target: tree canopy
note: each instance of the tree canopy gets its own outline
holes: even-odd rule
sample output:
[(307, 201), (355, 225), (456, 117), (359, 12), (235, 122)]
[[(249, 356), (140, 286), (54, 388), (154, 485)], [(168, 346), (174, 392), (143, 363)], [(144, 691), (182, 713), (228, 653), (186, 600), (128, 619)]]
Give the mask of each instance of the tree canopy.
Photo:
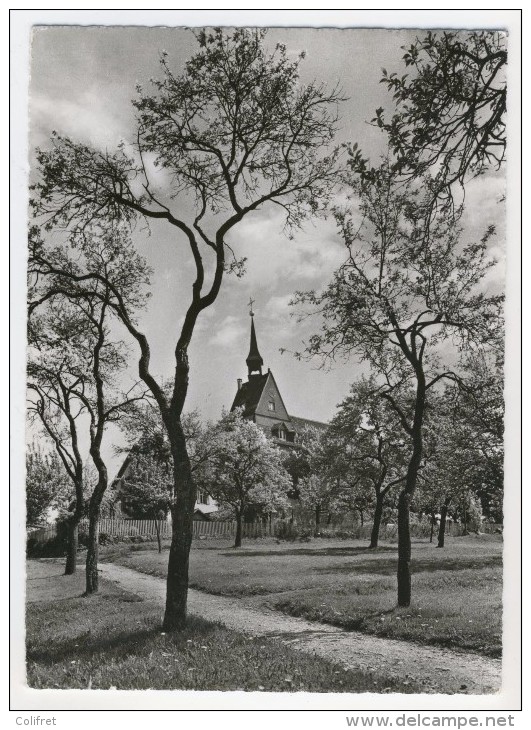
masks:
[(437, 166), (436, 178), (441, 185), (449, 186), (458, 181), (462, 183), (469, 177), (480, 174), (488, 167), (498, 167), (503, 163), (506, 146), (505, 125), (506, 103), (506, 84), (505, 69), (507, 62), (506, 34), (498, 31), (462, 32), (456, 31), (428, 32), (405, 49), (403, 60), (408, 73), (401, 76), (396, 72), (388, 73), (384, 68), (382, 80), (392, 94), (396, 107), (394, 114), (387, 121), (383, 109), (378, 109), (374, 122), (388, 133), (398, 169), (422, 175), (430, 168)]
[(479, 240), (463, 241), (458, 219), (425, 203), (425, 196), (416, 183), (404, 184), (387, 160), (371, 177), (360, 177), (352, 188), (356, 196), (352, 209), (337, 209), (336, 218), (348, 257), (323, 292), (299, 292), (294, 303), (309, 307), (309, 312), (320, 316), (322, 328), (309, 339), (306, 354), (330, 358), (352, 355), (368, 363), (377, 380), (378, 391), (395, 412), (411, 449), (405, 483), (399, 498), (399, 605), (409, 605), (411, 591), (409, 565), (411, 550), (409, 527), (409, 510), (422, 460), (425, 411), (430, 390), (439, 388), (444, 381), (463, 383), (463, 368), (471, 353), (497, 347), (502, 323), (502, 295), (488, 293), (483, 285), (484, 276), (495, 263), (486, 246), (496, 230), (490, 225)]
[(390, 404), (381, 398), (375, 378), (362, 378), (351, 386), (350, 393), (338, 406), (337, 412), (331, 422), (329, 431), (334, 444), (331, 463), (337, 462), (338, 474), (346, 484), (345, 489), (354, 491), (358, 500), (364, 497), (365, 504), (372, 504), (374, 508), (374, 518), (370, 544), (371, 549), (377, 547), (384, 505), (391, 490), (404, 482), (407, 465), (406, 438), (401, 429), (397, 414)]
[(288, 229), (299, 226), (305, 217), (324, 209), (337, 182), (337, 151), (327, 150), (337, 128), (339, 91), (314, 82), (302, 85), (298, 70), (302, 57), (291, 59), (285, 47), (279, 43), (271, 53), (265, 49), (263, 29), (235, 29), (230, 33), (218, 28), (195, 33), (198, 49), (178, 75), (170, 69), (166, 54), (161, 57), (161, 79), (153, 81), (151, 92), (139, 88), (136, 101), (136, 135), (131, 145), (122, 144), (114, 151), (101, 151), (54, 133), (49, 147), (36, 152), (38, 180), (33, 187), (32, 207), (34, 215), (47, 230), (68, 230), (76, 240), (84, 240), (92, 227), (115, 230), (120, 226), (132, 229), (137, 221), (148, 223), (158, 221), (174, 232), (181, 263), (188, 257), (195, 268), (187, 307), (175, 337), (175, 375), (169, 398), (150, 368), (150, 346), (148, 337), (140, 331), (127, 306), (102, 272), (92, 276), (105, 285), (111, 306), (140, 347), (139, 373), (159, 406), (172, 451), (174, 474), (172, 513), (172, 545), (168, 575), (167, 608), (164, 623), (167, 630), (183, 628), (185, 620), (188, 565), (195, 491), (181, 418), (188, 391), (190, 368), (188, 351), (199, 315), (216, 301), (226, 271), (242, 275), (245, 262), (233, 256), (228, 233), (249, 214), (267, 204), (281, 206)]
[(46, 521), (50, 508), (61, 509), (69, 502), (71, 497), (70, 480), (62, 463), (57, 453), (45, 451), (37, 445), (30, 445), (26, 451), (26, 523), (28, 527), (38, 525)]
[[(498, 31), (428, 31), (404, 49), (403, 61), (406, 73), (382, 69), (381, 81), (392, 95), (395, 109), (390, 113), (380, 106), (371, 122), (385, 133), (393, 168), (403, 181), (415, 181), (423, 187), (430, 213), (440, 207), (454, 215), (460, 207), (454, 204), (455, 185), (459, 185), (463, 190), (467, 182), (488, 170), (497, 171), (505, 161), (506, 141), (506, 93), (507, 38), (505, 33)], [(348, 145), (350, 155), (349, 166), (354, 173), (371, 178), (377, 172), (364, 155), (361, 145)]]
[(243, 418), (240, 408), (233, 412), (224, 414), (220, 421), (205, 432), (204, 439), (209, 455), (204, 467), (196, 473), (196, 484), (221, 505), (230, 507), (237, 521), (236, 547), (241, 544), (241, 525), (246, 509), (252, 506), (257, 507), (266, 512), (287, 504), (286, 497), (292, 485), (291, 481), (283, 465), (280, 450), (267, 438), (262, 429), (253, 422)]

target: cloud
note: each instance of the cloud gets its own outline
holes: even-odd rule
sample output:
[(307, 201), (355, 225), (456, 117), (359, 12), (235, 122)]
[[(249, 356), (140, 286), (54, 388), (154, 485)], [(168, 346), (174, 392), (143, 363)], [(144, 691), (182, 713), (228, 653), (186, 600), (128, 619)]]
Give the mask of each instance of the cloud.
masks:
[(240, 341), (245, 332), (242, 320), (231, 315), (229, 315), (223, 319), (215, 335), (209, 340), (209, 344), (214, 346), (227, 347), (231, 346)]
[(113, 107), (105, 102), (95, 88), (88, 88), (67, 99), (38, 93), (32, 93), (30, 111), (33, 128), (32, 133), (37, 144), (42, 145), (44, 140), (48, 140), (52, 130), (99, 147), (111, 146), (114, 148), (121, 140), (127, 130), (127, 125), (113, 113)]
[(345, 257), (344, 248), (336, 233), (335, 223), (330, 220), (317, 220), (312, 223), (308, 222), (304, 229), (295, 233), (293, 240), (289, 240), (283, 231), (284, 218), (281, 213), (265, 209), (244, 219), (234, 231), (231, 242), (238, 256), (247, 256), (246, 274), (243, 282), (251, 289), (263, 286), (265, 281), (272, 287), (289, 284), (291, 289), (319, 286), (326, 283), (335, 269), (341, 264)]
[(289, 303), (293, 297), (290, 293), (285, 295), (278, 295), (271, 297), (265, 305), (264, 310), (266, 315), (274, 318), (280, 314), (283, 315), (288, 311)]
[[(462, 222), (468, 234), (474, 236), (482, 236), (488, 225), (492, 224), (496, 225), (497, 234), (496, 239), (504, 243), (505, 239), (505, 204), (503, 200), (506, 190), (506, 182), (504, 176), (500, 173), (495, 174), (485, 174), (476, 178), (468, 183), (466, 189), (465, 208)], [(493, 239), (491, 245), (495, 243)]]

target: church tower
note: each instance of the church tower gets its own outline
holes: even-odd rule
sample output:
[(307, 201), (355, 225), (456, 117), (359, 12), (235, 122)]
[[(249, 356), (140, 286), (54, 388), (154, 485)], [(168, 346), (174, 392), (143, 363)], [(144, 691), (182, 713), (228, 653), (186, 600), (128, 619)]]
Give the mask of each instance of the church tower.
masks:
[(251, 324), (250, 347), (249, 354), (246, 360), (249, 378), (256, 374), (262, 375), (263, 361), (258, 349), (255, 329), (254, 320), (254, 313), (251, 306), (250, 314), (251, 318)]
[(261, 427), (268, 437), (273, 439), (280, 448), (296, 448), (296, 435), (298, 431), (308, 425), (319, 428), (326, 428), (326, 424), (290, 416), (285, 406), (283, 399), (272, 372), (268, 369), (263, 373), (263, 359), (258, 348), (254, 317), (253, 302), (252, 298), (249, 303), (250, 307), (251, 325), (249, 354), (246, 359), (248, 374), (248, 381), (244, 383), (239, 378), (237, 390), (231, 409), (242, 408), (244, 418), (251, 420)]

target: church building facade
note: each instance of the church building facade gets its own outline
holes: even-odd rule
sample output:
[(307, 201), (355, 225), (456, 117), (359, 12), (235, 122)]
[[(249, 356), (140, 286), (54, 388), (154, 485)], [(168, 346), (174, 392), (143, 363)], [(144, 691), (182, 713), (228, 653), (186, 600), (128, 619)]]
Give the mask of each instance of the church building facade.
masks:
[(280, 448), (285, 449), (297, 448), (300, 432), (309, 427), (321, 430), (327, 429), (327, 424), (322, 422), (294, 416), (289, 414), (273, 374), (269, 368), (263, 373), (264, 364), (258, 348), (254, 319), (254, 314), (251, 308), (251, 326), (249, 354), (246, 359), (248, 374), (248, 382), (237, 381), (237, 391), (231, 407), (231, 412), (237, 408), (243, 408), (243, 416), (257, 424)]

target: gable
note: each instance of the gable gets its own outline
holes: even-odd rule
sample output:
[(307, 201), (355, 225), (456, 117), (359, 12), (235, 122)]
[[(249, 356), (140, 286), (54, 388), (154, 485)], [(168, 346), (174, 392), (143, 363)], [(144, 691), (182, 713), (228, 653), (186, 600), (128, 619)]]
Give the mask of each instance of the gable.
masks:
[(284, 421), (291, 421), (279, 390), (272, 373), (269, 371), (256, 408), (255, 414), (261, 416)]

